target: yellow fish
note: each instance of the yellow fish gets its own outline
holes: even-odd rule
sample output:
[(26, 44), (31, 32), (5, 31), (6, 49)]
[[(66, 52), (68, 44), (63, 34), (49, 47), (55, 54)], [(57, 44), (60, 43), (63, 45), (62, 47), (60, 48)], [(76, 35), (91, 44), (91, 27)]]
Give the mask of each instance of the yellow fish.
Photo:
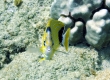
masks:
[[(42, 53), (42, 57), (41, 61), (46, 59), (47, 60), (51, 60), (53, 56), (55, 51), (56, 51), (59, 46), (61, 42), (61, 41), (65, 42), (62, 44), (65, 46), (66, 50), (68, 50), (68, 46), (69, 42), (68, 43), (69, 38), (70, 28), (68, 29), (67, 30), (65, 34), (64, 35), (63, 37), (62, 34), (63, 36), (63, 31), (65, 24), (57, 20), (51, 19), (50, 19), (47, 24), (46, 27), (46, 29), (42, 38), (42, 45), (40, 49), (43, 54)], [(62, 40), (60, 39), (64, 38), (64, 40)]]

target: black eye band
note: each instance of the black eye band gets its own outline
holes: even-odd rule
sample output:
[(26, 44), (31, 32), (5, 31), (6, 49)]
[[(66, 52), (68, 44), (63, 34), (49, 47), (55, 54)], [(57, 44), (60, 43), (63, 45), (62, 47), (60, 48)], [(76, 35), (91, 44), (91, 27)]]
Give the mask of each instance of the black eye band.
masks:
[(44, 47), (45, 45), (45, 40), (44, 42)]
[(51, 28), (49, 27), (47, 27), (46, 32), (49, 32), (47, 31), (51, 32)]
[(63, 26), (59, 31), (58, 34), (60, 44), (61, 43), (63, 39), (62, 34), (63, 36), (64, 28)]

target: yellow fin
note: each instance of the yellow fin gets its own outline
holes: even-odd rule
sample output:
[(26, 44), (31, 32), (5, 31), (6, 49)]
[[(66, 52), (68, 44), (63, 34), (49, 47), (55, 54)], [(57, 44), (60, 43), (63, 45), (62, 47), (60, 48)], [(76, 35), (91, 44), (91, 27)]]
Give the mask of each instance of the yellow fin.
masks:
[(69, 27), (64, 35), (63, 40), (64, 38), (63, 44), (66, 50), (68, 51), (69, 41), (70, 32), (70, 28)]

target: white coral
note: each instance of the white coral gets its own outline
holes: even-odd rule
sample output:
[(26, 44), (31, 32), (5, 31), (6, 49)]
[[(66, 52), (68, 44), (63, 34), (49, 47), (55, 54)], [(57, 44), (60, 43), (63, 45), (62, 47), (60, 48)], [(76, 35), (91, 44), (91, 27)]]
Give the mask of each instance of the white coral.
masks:
[[(110, 26), (109, 28), (110, 22), (110, 12), (109, 14), (110, 8), (110, 0), (67, 0), (69, 1), (65, 0), (55, 0), (52, 5), (51, 10), (51, 17), (55, 19), (60, 19), (58, 20), (62, 22), (66, 25), (65, 28), (66, 30), (69, 26), (70, 27), (72, 28), (70, 32), (70, 44), (75, 44), (80, 41), (84, 38), (84, 34), (86, 39), (86, 40), (89, 44), (96, 48), (100, 48), (106, 46), (110, 41)], [(62, 18), (60, 15), (62, 14), (65, 15), (69, 16), (65, 18)], [(80, 25), (76, 25), (80, 23), (77, 21), (80, 21), (81, 24)], [(86, 29), (86, 34), (85, 34), (84, 29)], [(79, 18), (83, 20), (77, 20), (79, 19)], [(68, 18), (71, 16), (72, 18)], [(71, 14), (71, 15), (69, 14), (70, 12)], [(83, 27), (86, 26), (86, 28)], [(73, 18), (73, 20), (71, 19)]]
[(58, 19), (62, 13), (63, 14), (68, 15), (69, 13), (70, 11), (71, 13), (71, 15), (76, 18), (80, 18), (79, 17), (84, 19), (86, 22), (88, 20), (91, 14), (91, 12), (101, 4), (101, 0), (54, 0), (54, 1), (52, 4), (50, 13), (51, 11), (51, 17), (55, 19)]
[(86, 28), (87, 32), (85, 37), (88, 43), (93, 46), (97, 48), (100, 48), (105, 45), (110, 41), (110, 35), (109, 37), (110, 31), (110, 14), (107, 9), (101, 9), (101, 10), (97, 12), (93, 15), (93, 19), (92, 19), (88, 21), (87, 20)]

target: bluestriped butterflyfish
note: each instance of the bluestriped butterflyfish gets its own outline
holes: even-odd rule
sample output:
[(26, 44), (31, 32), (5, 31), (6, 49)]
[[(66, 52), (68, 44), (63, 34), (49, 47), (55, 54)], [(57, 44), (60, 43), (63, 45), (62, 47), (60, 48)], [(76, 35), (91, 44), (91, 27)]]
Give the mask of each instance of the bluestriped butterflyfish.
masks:
[(58, 48), (61, 42), (63, 41), (63, 44), (66, 49), (67, 50), (68, 50), (68, 46), (69, 42), (68, 43), (70, 27), (68, 30), (67, 28), (67, 30), (63, 35), (63, 32), (65, 24), (60, 21), (54, 19), (50, 19), (47, 24), (46, 26), (46, 30), (44, 32), (42, 39), (42, 45), (40, 49), (42, 53), (42, 56), (41, 61), (44, 60), (51, 60), (54, 54), (54, 53)]

